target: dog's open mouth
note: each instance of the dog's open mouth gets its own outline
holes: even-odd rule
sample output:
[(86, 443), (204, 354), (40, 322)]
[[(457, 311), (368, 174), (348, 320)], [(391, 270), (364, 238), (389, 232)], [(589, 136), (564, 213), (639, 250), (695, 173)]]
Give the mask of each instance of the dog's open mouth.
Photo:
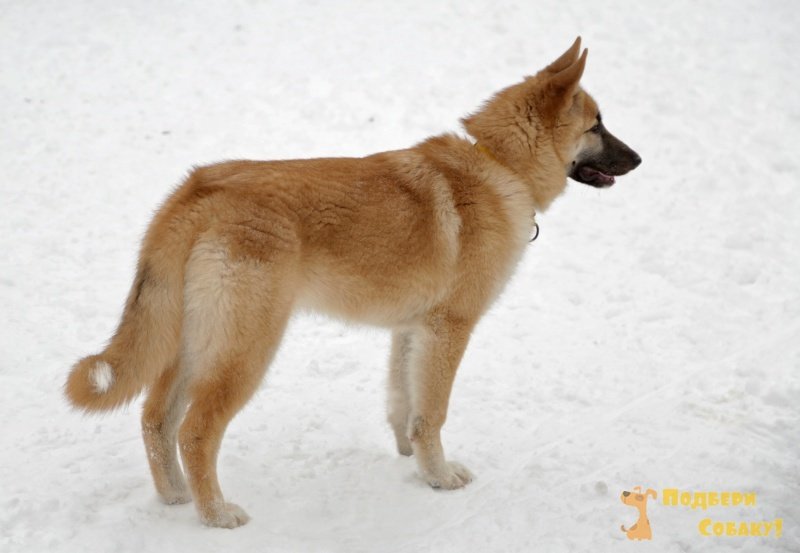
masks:
[(587, 165), (581, 165), (574, 170), (570, 176), (570, 177), (579, 182), (600, 188), (610, 186), (615, 183), (615, 176), (603, 172)]

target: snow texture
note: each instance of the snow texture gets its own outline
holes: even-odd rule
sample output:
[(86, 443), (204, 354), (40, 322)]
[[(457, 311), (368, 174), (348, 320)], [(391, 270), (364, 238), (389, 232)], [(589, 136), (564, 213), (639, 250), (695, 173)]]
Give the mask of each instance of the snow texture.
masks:
[[(0, 352), (0, 456), (0, 551), (41, 551), (497, 552), (534, 551), (800, 551), (800, 156), (800, 103), (798, 97), (800, 11), (794, 1), (637, 1), (438, 2), (45, 2), (4, 2), (0, 19), (0, 171)], [(550, 211), (537, 217), (542, 236), (530, 247), (509, 287), (476, 329), (457, 378), (444, 438), (447, 454), (476, 473), (476, 481), (456, 492), (434, 492), (415, 475), (414, 459), (397, 457), (383, 410), (389, 336), (382, 330), (348, 326), (318, 316), (296, 316), (263, 387), (228, 429), (218, 462), (224, 492), (253, 516), (249, 525), (233, 531), (204, 528), (190, 505), (164, 506), (155, 497), (140, 436), (140, 400), (119, 412), (91, 417), (69, 409), (60, 388), (77, 358), (98, 351), (113, 331), (134, 272), (137, 244), (154, 209), (192, 165), (232, 158), (266, 159), (366, 154), (410, 145), (434, 133), (459, 130), (457, 121), (495, 91), (542, 67), (563, 51), (579, 33), (590, 50), (584, 85), (600, 103), (607, 126), (642, 155), (643, 165), (608, 191), (573, 183)], [(697, 508), (663, 506), (661, 491), (668, 489), (756, 492), (756, 506)], [(637, 519), (618, 494), (639, 484), (660, 492), (648, 509), (654, 535), (651, 543), (630, 543), (619, 528)], [(706, 516), (721, 521), (784, 520), (781, 538), (701, 537), (697, 523)]]

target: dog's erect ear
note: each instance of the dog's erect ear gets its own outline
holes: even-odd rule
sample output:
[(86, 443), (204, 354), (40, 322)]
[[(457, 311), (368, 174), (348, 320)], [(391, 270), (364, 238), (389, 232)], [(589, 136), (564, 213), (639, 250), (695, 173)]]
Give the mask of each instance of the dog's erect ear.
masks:
[(581, 38), (579, 35), (570, 48), (566, 51), (557, 59), (545, 68), (545, 71), (551, 73), (557, 73), (565, 69), (574, 63), (580, 50)]
[(652, 489), (648, 489), (646, 493), (647, 496), (652, 498), (655, 499), (657, 498), (657, 493), (656, 491)]
[(579, 84), (585, 68), (588, 53), (588, 49), (585, 49), (579, 59), (564, 69), (556, 73), (547, 75), (544, 85), (545, 99), (545, 108), (552, 116), (556, 116), (564, 110), (569, 108), (572, 104), (574, 97), (578, 91)]
[(552, 75), (548, 81), (548, 86), (555, 91), (559, 91), (565, 93), (573, 93), (576, 91), (584, 71), (588, 53), (588, 49), (584, 49), (582, 54), (578, 60), (559, 72)]

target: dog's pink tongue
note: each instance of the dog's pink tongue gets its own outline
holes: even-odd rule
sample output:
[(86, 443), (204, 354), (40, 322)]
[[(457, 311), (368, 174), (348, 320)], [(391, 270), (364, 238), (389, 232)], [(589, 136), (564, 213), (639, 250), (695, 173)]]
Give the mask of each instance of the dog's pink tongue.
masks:
[(598, 172), (598, 177), (599, 175), (598, 181), (603, 183), (604, 184), (613, 184), (615, 181), (615, 177), (601, 172)]
[(581, 171), (582, 175), (581, 176), (587, 180), (592, 180), (600, 184), (613, 184), (615, 180), (614, 176), (608, 175), (600, 171), (593, 168), (586, 166)]

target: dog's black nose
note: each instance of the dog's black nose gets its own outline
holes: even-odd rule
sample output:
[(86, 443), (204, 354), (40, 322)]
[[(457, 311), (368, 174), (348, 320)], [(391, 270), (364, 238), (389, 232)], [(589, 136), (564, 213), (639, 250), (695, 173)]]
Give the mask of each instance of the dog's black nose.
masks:
[(621, 494), (625, 497), (629, 496), (630, 494), (630, 492), (629, 491), (625, 491)]
[(640, 156), (637, 153), (633, 152), (632, 157), (632, 163), (633, 167), (631, 168), (635, 168), (637, 167), (641, 164), (642, 160)]

